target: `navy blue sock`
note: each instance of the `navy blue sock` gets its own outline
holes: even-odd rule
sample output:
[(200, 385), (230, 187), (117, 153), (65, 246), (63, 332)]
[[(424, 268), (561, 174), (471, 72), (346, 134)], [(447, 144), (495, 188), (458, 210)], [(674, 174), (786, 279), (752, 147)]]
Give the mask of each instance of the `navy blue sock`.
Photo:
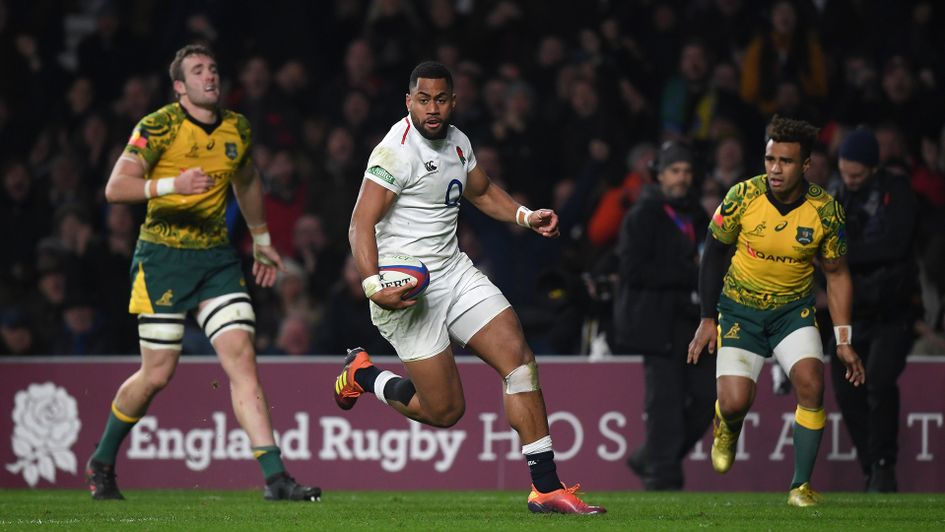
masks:
[(553, 450), (539, 453), (525, 455), (532, 479), (532, 483), (537, 490), (542, 493), (548, 493), (562, 488), (562, 484), (557, 476)]
[(410, 379), (398, 377), (392, 379), (385, 384), (384, 393), (388, 401), (392, 400), (396, 400), (404, 405), (408, 405), (410, 401), (416, 392), (415, 387)]
[(359, 369), (355, 372), (354, 378), (357, 384), (361, 386), (366, 392), (374, 393), (374, 386), (376, 379), (381, 372), (382, 371), (375, 366), (371, 365), (367, 367)]
[[(410, 401), (416, 392), (415, 387), (410, 379), (400, 377), (396, 377), (389, 380), (384, 387), (384, 395), (389, 400), (395, 400), (405, 405), (409, 404)], [(373, 365), (368, 367), (357, 370), (354, 377), (356, 382), (367, 392), (374, 393), (375, 381), (382, 371)]]

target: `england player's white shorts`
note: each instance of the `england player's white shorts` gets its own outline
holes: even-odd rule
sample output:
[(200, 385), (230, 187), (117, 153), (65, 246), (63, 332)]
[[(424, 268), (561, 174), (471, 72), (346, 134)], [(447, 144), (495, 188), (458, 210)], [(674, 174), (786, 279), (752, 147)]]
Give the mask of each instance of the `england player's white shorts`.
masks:
[(449, 346), (451, 338), (464, 346), (482, 327), (511, 305), (499, 289), (481, 272), (476, 268), (464, 252), (460, 254), (443, 269), (431, 274), (430, 285), (415, 306), (401, 310), (386, 310), (371, 302), (370, 306), (372, 321), (382, 335), (390, 342), (403, 362), (417, 361), (432, 357), (442, 352)]

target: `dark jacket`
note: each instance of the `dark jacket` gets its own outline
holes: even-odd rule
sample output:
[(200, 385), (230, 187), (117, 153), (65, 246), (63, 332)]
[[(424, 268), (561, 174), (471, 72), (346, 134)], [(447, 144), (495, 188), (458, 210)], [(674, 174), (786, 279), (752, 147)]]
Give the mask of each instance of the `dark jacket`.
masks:
[(853, 284), (853, 317), (855, 321), (865, 319), (915, 319), (919, 294), (918, 271), (913, 248), (917, 203), (907, 178), (879, 170), (860, 190), (853, 192), (841, 186), (834, 195), (845, 211), (846, 218), (847, 258)]
[[(641, 199), (624, 218), (619, 235), (617, 250), (619, 261), (619, 280), (614, 302), (614, 326), (617, 348), (636, 354), (670, 354), (674, 324), (678, 320), (690, 321), (694, 330), (699, 320), (699, 308), (693, 294), (697, 292), (698, 270), (698, 247), (704, 240), (709, 219), (698, 203), (690, 198), (669, 202), (655, 184), (645, 189)], [(671, 212), (689, 219), (693, 231), (692, 236), (687, 236), (672, 217)]]

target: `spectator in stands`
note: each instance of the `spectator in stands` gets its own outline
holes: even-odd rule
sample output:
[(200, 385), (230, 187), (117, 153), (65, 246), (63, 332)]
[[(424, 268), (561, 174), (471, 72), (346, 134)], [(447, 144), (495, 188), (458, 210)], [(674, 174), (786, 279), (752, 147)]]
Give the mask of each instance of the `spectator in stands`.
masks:
[(48, 204), (41, 189), (37, 187), (27, 166), (22, 161), (14, 160), (3, 166), (0, 174), (3, 189), (0, 193), (0, 238), (5, 243), (3, 252), (0, 256), (0, 295), (0, 304), (10, 304), (16, 301), (23, 301), (34, 265), (34, 249), (37, 242), (50, 231), (51, 221)]
[(37, 249), (37, 275), (33, 291), (26, 299), (25, 308), (40, 350), (53, 354), (52, 345), (62, 328), (62, 312), (67, 290), (66, 259), (66, 251), (56, 239), (48, 237), (39, 242)]
[(713, 106), (709, 91), (709, 78), (711, 71), (711, 63), (704, 43), (698, 40), (690, 40), (683, 45), (680, 52), (678, 73), (665, 84), (662, 92), (660, 121), (662, 138), (666, 140), (675, 140), (685, 138), (705, 138), (708, 134)]
[(79, 71), (95, 80), (96, 90), (105, 101), (110, 101), (119, 95), (122, 84), (140, 63), (136, 59), (136, 52), (142, 49), (136, 42), (134, 37), (125, 26), (116, 5), (105, 2), (97, 14), (95, 30), (80, 41), (77, 51)]
[(230, 95), (230, 106), (244, 114), (253, 126), (253, 137), (256, 142), (275, 148), (295, 147), (299, 143), (301, 120), (296, 111), (290, 108), (280, 94), (273, 90), (269, 60), (261, 55), (253, 55), (246, 60), (240, 72), (240, 86)]
[(19, 356), (25, 356), (41, 354), (45, 354), (38, 351), (37, 347), (33, 340), (34, 336), (26, 316), (22, 311), (15, 307), (5, 310), (0, 317), (0, 355)]
[(776, 0), (770, 8), (770, 28), (762, 32), (749, 45), (742, 64), (741, 95), (746, 102), (756, 106), (762, 114), (768, 116), (777, 111), (777, 90), (782, 81), (789, 80), (799, 84), (803, 97), (817, 102), (825, 98), (828, 92), (826, 62), (819, 38), (815, 33), (808, 31), (808, 26), (798, 22), (797, 8), (793, 0)]
[(917, 146), (922, 132), (940, 125), (944, 113), (938, 103), (942, 100), (930, 96), (923, 86), (918, 83), (911, 60), (902, 55), (896, 54), (885, 60), (881, 82), (881, 98), (876, 110), (877, 120), (881, 122), (888, 122), (896, 125), (908, 145)]
[(316, 214), (303, 214), (296, 222), (293, 231), (293, 243), (294, 253), (292, 257), (299, 266), (304, 270), (310, 297), (314, 303), (322, 302), (341, 271), (343, 254), (337, 250), (338, 244), (330, 238), (326, 230), (322, 217)]
[(370, 311), (361, 283), (361, 279), (354, 262), (353, 257), (349, 254), (345, 260), (341, 275), (330, 290), (324, 304), (325, 311), (315, 330), (313, 353), (337, 355), (346, 353), (352, 338), (357, 338), (363, 348), (379, 355), (395, 355), (393, 347), (382, 337), (371, 321)]
[(91, 294), (84, 288), (80, 287), (71, 288), (63, 303), (63, 328), (55, 337), (53, 344), (53, 353), (60, 355), (100, 355), (113, 354), (112, 336), (110, 335), (102, 316), (93, 302)]
[(280, 324), (274, 347), (273, 354), (284, 355), (292, 355), (297, 356), (312, 354), (311, 332), (311, 323), (305, 315), (294, 313), (290, 313), (284, 318)]
[(645, 185), (652, 183), (651, 166), (656, 158), (656, 147), (650, 143), (642, 143), (633, 147), (630, 151), (627, 158), (627, 172), (620, 183), (605, 190), (599, 200), (587, 224), (587, 232), (589, 240), (596, 246), (602, 248), (607, 247), (615, 243), (619, 232), (620, 224), (628, 210), (637, 202)]
[(357, 197), (359, 185), (358, 178), (363, 169), (359, 168), (359, 161), (355, 148), (355, 141), (351, 133), (343, 127), (337, 126), (330, 129), (327, 137), (324, 158), (316, 164), (307, 187), (306, 211), (318, 213), (322, 218), (328, 231), (338, 239), (343, 239), (346, 232), (344, 228), (350, 215), (346, 212)]
[(811, 162), (804, 177), (810, 182), (818, 185), (825, 189), (835, 190), (837, 185), (837, 179), (834, 175), (831, 161), (824, 145), (822, 144), (816, 144), (812, 150), (810, 156)]
[[(96, 279), (93, 285), (97, 287), (96, 300), (111, 338), (114, 353), (130, 355), (137, 353), (139, 349), (135, 315), (128, 313), (127, 283), (128, 267), (131, 261), (138, 234), (139, 222), (131, 205), (124, 204), (110, 204), (105, 207), (105, 228), (102, 254), (95, 268)], [(206, 352), (213, 352), (209, 347)]]
[(715, 164), (710, 173), (709, 177), (720, 185), (722, 190), (727, 191), (736, 183), (748, 177), (744, 162), (744, 148), (739, 138), (730, 136), (720, 139), (716, 145), (713, 159)]
[(147, 114), (155, 105), (154, 92), (150, 81), (143, 76), (134, 76), (127, 79), (123, 85), (121, 97), (115, 102), (111, 109), (113, 116), (111, 127), (113, 131), (124, 133), (133, 129), (141, 117)]
[[(287, 149), (279, 149), (273, 153), (272, 159), (263, 174), (266, 179), (266, 189), (264, 197), (264, 203), (268, 218), (268, 225), (273, 245), (282, 256), (289, 256), (293, 254), (292, 232), (297, 220), (304, 213), (306, 189), (298, 174), (294, 152)], [(244, 245), (246, 249), (251, 248), (252, 242), (251, 235), (247, 235)]]

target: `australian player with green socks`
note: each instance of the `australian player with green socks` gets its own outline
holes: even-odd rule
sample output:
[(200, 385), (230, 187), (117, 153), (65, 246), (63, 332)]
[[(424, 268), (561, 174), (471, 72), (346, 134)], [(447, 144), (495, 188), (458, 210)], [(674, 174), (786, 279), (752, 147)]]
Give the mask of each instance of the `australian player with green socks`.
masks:
[(797, 401), (794, 429), (795, 469), (787, 502), (796, 507), (817, 505), (820, 496), (810, 488), (810, 479), (826, 421), (823, 405), (823, 348), (815, 317), (813, 289), (813, 267), (816, 259), (827, 279), (828, 307), (836, 329), (838, 358), (846, 365), (846, 378), (857, 387), (866, 381), (862, 362), (852, 347), (851, 309), (852, 285), (845, 258), (844, 214), (838, 203), (821, 188), (806, 181), (803, 176), (810, 163), (809, 154), (819, 131), (809, 123), (776, 117), (768, 125), (764, 174), (732, 186), (711, 221), (700, 268), (702, 319), (689, 347), (688, 360), (695, 364), (706, 347), (712, 354), (718, 345), (716, 413), (711, 457), (714, 470), (725, 474), (733, 464), (742, 423), (754, 400), (757, 380), (766, 359), (773, 355), (792, 381)]
[(85, 470), (93, 499), (123, 499), (115, 480), (115, 463), (120, 445), (137, 421), (144, 415), (152, 399), (172, 378), (181, 353), (185, 315), (191, 310), (209, 338), (228, 377), (234, 413), (247, 434), (266, 481), (265, 499), (311, 501), (319, 499), (322, 490), (300, 484), (287, 474), (274, 439), (267, 401), (258, 376), (253, 340), (255, 316), (242, 274), (241, 262), (229, 242), (225, 219), (227, 190), (231, 188), (253, 236), (254, 263), (251, 271), (258, 285), (270, 288), (283, 265), (266, 228), (261, 181), (249, 155), (252, 140), (250, 126), (244, 116), (218, 107), (220, 92), (216, 61), (210, 49), (192, 44), (179, 50), (169, 68), (177, 100), (140, 120), (106, 184), (106, 199), (112, 203), (147, 203), (147, 217), (142, 225), (131, 267), (131, 298), (128, 311), (138, 316), (142, 367), (120, 386), (111, 406), (104, 433)]

